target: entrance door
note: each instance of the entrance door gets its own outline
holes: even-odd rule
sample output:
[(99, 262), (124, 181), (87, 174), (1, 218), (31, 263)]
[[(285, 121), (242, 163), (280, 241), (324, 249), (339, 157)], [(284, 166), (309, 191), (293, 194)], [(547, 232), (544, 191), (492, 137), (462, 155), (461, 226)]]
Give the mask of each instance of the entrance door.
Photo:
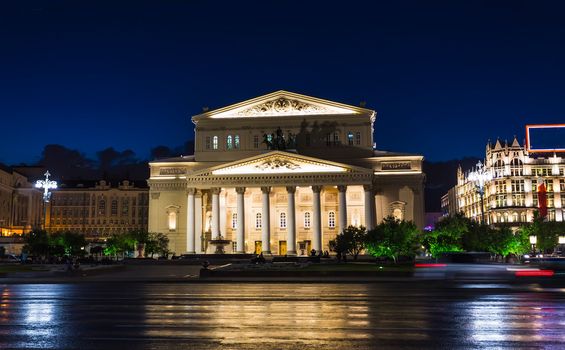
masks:
[(261, 255), (262, 249), (262, 242), (260, 241), (255, 241), (255, 254), (259, 255), (260, 253)]
[(279, 255), (283, 256), (287, 254), (287, 242), (285, 241), (279, 241)]
[(305, 244), (305, 248), (306, 246), (305, 252), (307, 256), (310, 256), (310, 252), (312, 248), (311, 241), (309, 240), (305, 240), (304, 242)]

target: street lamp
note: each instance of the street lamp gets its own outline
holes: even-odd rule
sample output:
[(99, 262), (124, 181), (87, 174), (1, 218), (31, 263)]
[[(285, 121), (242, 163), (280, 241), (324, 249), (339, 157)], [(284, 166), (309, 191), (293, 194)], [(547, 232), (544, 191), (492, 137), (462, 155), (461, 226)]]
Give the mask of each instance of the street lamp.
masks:
[(476, 190), (480, 197), (481, 215), (481, 223), (485, 225), (484, 206), (484, 202), (485, 184), (490, 181), (493, 177), (491, 172), (485, 168), (485, 166), (479, 161), (476, 166), (476, 170), (469, 173), (468, 178), (471, 182), (472, 180), (475, 184)]
[(564, 249), (563, 249), (565, 246), (565, 235), (562, 235), (558, 237), (558, 242), (560, 249), (559, 248), (560, 254), (562, 257), (563, 255)]
[(532, 249), (532, 254), (535, 258), (536, 252), (536, 250), (537, 236), (533, 235), (531, 235), (530, 234), (529, 239)]
[(57, 182), (55, 181), (49, 180), (49, 176), (51, 176), (51, 175), (48, 170), (44, 175), (45, 175), (45, 180), (37, 180), (35, 186), (37, 188), (39, 188), (44, 189), (43, 198), (43, 203), (44, 201), (43, 208), (43, 217), (44, 224), (43, 226), (45, 230), (46, 228), (46, 214), (47, 204), (49, 201), (51, 196), (51, 192), (48, 191), (51, 189), (56, 189), (57, 187)]

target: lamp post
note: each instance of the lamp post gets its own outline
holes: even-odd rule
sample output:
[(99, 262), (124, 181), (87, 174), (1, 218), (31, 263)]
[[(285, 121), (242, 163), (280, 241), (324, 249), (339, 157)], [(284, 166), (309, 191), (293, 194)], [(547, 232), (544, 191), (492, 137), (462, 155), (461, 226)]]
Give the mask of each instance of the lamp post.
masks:
[(564, 249), (563, 249), (565, 246), (565, 235), (560, 235), (558, 238), (558, 242), (560, 249), (560, 255), (563, 256)]
[(50, 189), (56, 189), (57, 187), (57, 182), (55, 181), (49, 180), (49, 176), (51, 176), (51, 174), (47, 171), (46, 171), (44, 180), (37, 180), (35, 186), (37, 188), (39, 188), (44, 189), (43, 198), (43, 219), (44, 223), (43, 228), (45, 231), (46, 227), (46, 217), (47, 203), (49, 202), (51, 195)]
[(532, 235), (528, 237), (532, 248), (532, 254), (535, 258), (536, 254), (536, 249), (537, 237), (538, 236)]
[(490, 181), (493, 177), (491, 171), (487, 170), (481, 161), (479, 161), (476, 166), (476, 170), (469, 173), (468, 180), (469, 180), (475, 183), (476, 191), (480, 195), (481, 218), (481, 223), (485, 225), (484, 206), (484, 202), (485, 184)]

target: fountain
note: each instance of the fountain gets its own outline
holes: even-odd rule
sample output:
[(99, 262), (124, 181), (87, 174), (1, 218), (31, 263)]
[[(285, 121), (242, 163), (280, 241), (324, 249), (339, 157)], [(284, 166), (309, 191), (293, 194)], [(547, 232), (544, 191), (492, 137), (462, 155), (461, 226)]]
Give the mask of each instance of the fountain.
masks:
[(231, 244), (232, 240), (223, 239), (225, 238), (221, 235), (220, 235), (215, 238), (209, 241), (209, 245), (210, 244), (216, 247), (215, 250), (214, 254), (225, 254), (225, 246)]

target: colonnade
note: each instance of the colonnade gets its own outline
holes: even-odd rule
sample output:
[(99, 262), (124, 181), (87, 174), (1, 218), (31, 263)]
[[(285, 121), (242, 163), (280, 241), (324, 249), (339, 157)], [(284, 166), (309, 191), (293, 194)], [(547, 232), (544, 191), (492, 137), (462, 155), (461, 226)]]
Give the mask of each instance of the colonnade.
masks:
[[(287, 255), (296, 255), (296, 186), (286, 186), (287, 198)], [(312, 202), (312, 225), (313, 231), (311, 239), (313, 248), (318, 252), (322, 250), (322, 231), (321, 192), (324, 186), (318, 185), (311, 186), (313, 195)], [(262, 253), (271, 255), (270, 246), (271, 231), (270, 222), (270, 200), (271, 186), (262, 186), (261, 190), (262, 194), (262, 220), (261, 231)], [(245, 253), (245, 187), (235, 187), (237, 196), (236, 201), (237, 224), (236, 233), (236, 253)], [(187, 188), (187, 253), (192, 254), (196, 253), (195, 246), (196, 235), (195, 224), (195, 200), (196, 188)], [(221, 237), (220, 224), (220, 194), (222, 189), (218, 186), (210, 189), (212, 200), (211, 227), (212, 239), (217, 239)], [(364, 185), (364, 196), (365, 226), (369, 229), (374, 228), (375, 216), (375, 203), (373, 190), (371, 185)], [(338, 185), (338, 233), (347, 227), (347, 206), (346, 197), (347, 185)]]

